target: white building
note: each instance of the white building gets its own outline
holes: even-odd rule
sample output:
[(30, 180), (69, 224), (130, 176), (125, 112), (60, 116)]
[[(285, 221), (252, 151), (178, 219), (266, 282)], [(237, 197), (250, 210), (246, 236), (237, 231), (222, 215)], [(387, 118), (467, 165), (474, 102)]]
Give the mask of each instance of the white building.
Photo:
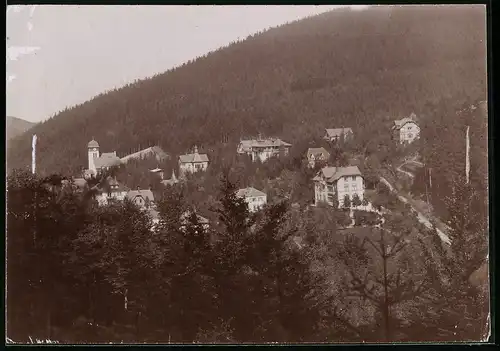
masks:
[(359, 197), (360, 201), (363, 201), (364, 197), (364, 183), (363, 178), (359, 169), (357, 166), (349, 166), (347, 167), (325, 167), (312, 179), (315, 183), (315, 205), (322, 203), (326, 203), (333, 206), (335, 197), (337, 198), (339, 207), (343, 207), (345, 196), (348, 195), (351, 202), (355, 194)]
[(100, 154), (98, 141), (92, 139), (88, 144), (88, 168), (85, 172), (85, 177), (89, 177), (93, 175), (97, 175), (101, 171), (106, 170), (112, 167), (122, 165), (121, 159), (116, 156), (116, 151), (108, 153), (104, 153)]
[(255, 212), (262, 208), (267, 202), (267, 195), (263, 192), (256, 189), (252, 187), (248, 187), (243, 189), (239, 189), (236, 194), (239, 197), (243, 198), (247, 204), (250, 212)]
[(126, 198), (142, 209), (148, 209), (152, 207), (154, 208), (154, 196), (151, 190), (147, 189), (143, 189), (137, 188), (137, 190), (130, 190), (130, 191), (126, 193)]
[(207, 154), (198, 154), (198, 149), (195, 145), (194, 149), (194, 153), (190, 154), (180, 155), (179, 158), (179, 171), (181, 176), (182, 176), (188, 173), (193, 173), (201, 171), (206, 171), (208, 167), (209, 160)]
[(288, 155), (291, 144), (285, 142), (280, 139), (275, 138), (261, 139), (260, 137), (257, 139), (241, 140), (237, 148), (237, 154), (246, 154), (251, 156), (253, 162), (259, 161), (264, 162), (268, 159), (273, 156), (279, 156), (281, 152), (285, 155)]
[(401, 143), (411, 143), (415, 140), (419, 138), (420, 133), (420, 129), (416, 121), (416, 117), (413, 112), (410, 116), (399, 120), (395, 120), (392, 129), (393, 129), (394, 137)]
[(123, 201), (130, 189), (129, 189), (121, 184), (114, 178), (108, 177), (106, 181), (107, 185), (105, 188), (98, 189), (98, 192), (96, 196), (96, 201), (97, 199), (99, 205), (102, 206), (107, 205), (111, 201)]
[(345, 142), (349, 140), (353, 137), (353, 132), (351, 128), (336, 128), (328, 129), (329, 128), (325, 129), (325, 134), (324, 139), (330, 142), (334, 142), (341, 141)]

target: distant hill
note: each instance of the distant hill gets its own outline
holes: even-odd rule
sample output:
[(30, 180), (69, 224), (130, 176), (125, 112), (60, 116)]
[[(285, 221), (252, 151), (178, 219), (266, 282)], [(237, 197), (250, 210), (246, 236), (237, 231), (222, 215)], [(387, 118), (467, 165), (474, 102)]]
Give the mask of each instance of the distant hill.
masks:
[[(66, 110), (33, 128), (38, 137), (38, 170), (71, 172), (87, 164), (86, 144), (94, 136), (103, 151), (116, 150), (118, 154), (128, 154), (132, 147), (157, 145), (174, 157), (196, 144), (202, 149), (209, 150), (224, 141), (236, 143), (242, 135), (274, 135), (294, 144), (322, 134), (323, 128), (352, 127), (358, 140), (366, 142), (378, 134), (386, 134), (392, 120), (414, 112), (418, 115), (430, 103), (435, 103), (445, 98), (449, 101), (463, 101), (469, 99), (486, 100), (486, 18), (484, 6), (431, 6), (374, 7), (363, 11), (337, 10), (284, 25), (250, 37), (151, 78), (136, 82), (120, 89), (104, 93), (80, 105)], [(30, 161), (30, 135), (22, 135), (13, 140), (8, 151), (9, 168), (27, 166)]]
[(7, 140), (9, 140), (18, 136), (22, 134), (31, 128), (36, 124), (16, 117), (8, 116), (6, 118), (6, 136)]

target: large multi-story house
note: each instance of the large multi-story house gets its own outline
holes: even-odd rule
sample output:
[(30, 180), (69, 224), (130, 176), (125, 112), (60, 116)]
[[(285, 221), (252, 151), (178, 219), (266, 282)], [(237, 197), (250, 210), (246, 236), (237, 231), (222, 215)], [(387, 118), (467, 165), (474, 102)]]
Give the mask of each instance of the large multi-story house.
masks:
[(417, 123), (415, 114), (413, 112), (410, 117), (406, 117), (399, 120), (395, 120), (392, 128), (394, 137), (397, 140), (401, 143), (411, 143), (419, 138), (420, 128)]
[(244, 199), (248, 206), (249, 212), (255, 212), (262, 208), (267, 202), (267, 195), (263, 192), (256, 189), (252, 187), (248, 187), (243, 189), (239, 189), (236, 194), (239, 197)]
[(84, 174), (86, 178), (99, 174), (101, 171), (106, 170), (112, 167), (121, 165), (122, 163), (119, 157), (118, 158), (115, 151), (108, 153), (104, 153), (100, 154), (98, 141), (92, 139), (88, 144), (88, 169), (85, 170)]
[(207, 154), (199, 154), (197, 146), (194, 147), (194, 152), (191, 154), (179, 155), (179, 170), (181, 177), (188, 173), (195, 173), (201, 171), (206, 171), (208, 167), (209, 160)]
[(327, 162), (330, 156), (330, 154), (325, 148), (321, 147), (319, 148), (309, 148), (307, 152), (307, 157), (308, 165), (310, 168), (314, 168), (318, 162), (323, 162), (321, 163)]
[(349, 140), (353, 137), (353, 132), (351, 128), (334, 128), (332, 129), (325, 129), (326, 133), (325, 134), (324, 139), (330, 142), (336, 142), (341, 141), (345, 142)]
[(274, 138), (263, 139), (260, 137), (256, 139), (241, 140), (237, 148), (237, 154), (246, 154), (251, 156), (253, 162), (259, 161), (264, 162), (274, 156), (279, 156), (281, 152), (285, 155), (287, 155), (292, 144), (290, 144), (281, 140), (282, 139)]
[(333, 206), (335, 202), (335, 199), (337, 199), (339, 207), (343, 207), (345, 196), (348, 195), (351, 201), (356, 194), (362, 202), (364, 198), (364, 183), (362, 175), (358, 167), (356, 166), (349, 166), (347, 167), (325, 167), (319, 171), (317, 175), (312, 179), (315, 183), (315, 205), (322, 203), (326, 203)]

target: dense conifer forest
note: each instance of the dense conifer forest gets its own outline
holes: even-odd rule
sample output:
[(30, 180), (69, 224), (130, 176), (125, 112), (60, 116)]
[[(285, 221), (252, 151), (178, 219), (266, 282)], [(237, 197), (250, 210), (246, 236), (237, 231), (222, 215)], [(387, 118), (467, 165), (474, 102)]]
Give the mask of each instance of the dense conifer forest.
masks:
[[(176, 155), (185, 152), (195, 144), (209, 151), (224, 140), (234, 145), (242, 137), (259, 133), (278, 136), (294, 144), (320, 136), (327, 127), (352, 127), (359, 140), (365, 143), (381, 134), (386, 134), (393, 120), (414, 113), (421, 114), (427, 104), (437, 103), (445, 97), (457, 106), (470, 99), (486, 100), (486, 46), (485, 41), (486, 21), (483, 8), (466, 6), (448, 7), (378, 7), (363, 11), (338, 10), (295, 22), (254, 35), (156, 76), (129, 84), (125, 87), (104, 93), (78, 106), (69, 108), (35, 127), (28, 135), (23, 135), (12, 141), (8, 151), (8, 169), (30, 166), (31, 134), (38, 134), (38, 171), (76, 173), (87, 163), (86, 143), (94, 136), (104, 152), (115, 151), (122, 156), (140, 148), (158, 144), (169, 154)], [(442, 128), (454, 121), (442, 120)]]
[[(68, 342), (170, 342), (175, 343), (428, 341), (484, 340), (488, 332), (489, 293), (485, 284), (471, 284), (471, 277), (488, 259), (488, 138), (485, 27), (484, 8), (465, 6), (445, 7), (393, 7), (377, 7), (358, 12), (339, 10), (312, 17), (260, 33), (158, 75), (97, 96), (84, 104), (67, 109), (11, 141), (8, 149), (7, 210), (7, 334), (12, 340), (23, 341), (30, 336)], [(87, 165), (87, 142), (94, 136), (103, 152), (116, 151), (121, 157), (133, 150), (157, 144), (173, 158), (162, 161), (151, 159), (130, 162), (88, 182), (101, 184), (109, 174), (130, 188), (152, 188), (160, 220), (155, 226), (148, 214), (127, 201), (98, 207), (92, 186), (80, 192), (64, 183)], [(366, 197), (382, 214), (355, 211), (355, 228), (345, 229), (350, 220), (345, 209), (309, 205), (315, 200), (313, 178), (322, 165), (309, 169), (305, 157), (308, 147), (325, 147), (331, 154), (328, 165), (358, 165), (364, 177)], [(236, 145), (241, 137), (260, 134), (279, 137), (293, 145), (288, 156), (252, 163), (248, 157), (236, 154)], [(167, 179), (178, 168), (176, 157), (196, 145), (211, 158), (208, 170), (172, 186), (164, 186), (149, 170), (161, 166)], [(381, 175), (393, 182), (399, 194), (426, 201), (435, 217), (446, 223), (451, 244), (443, 244), (434, 230), (423, 225), (415, 213), (380, 181)], [(403, 148), (392, 139), (392, 122), (415, 112), (421, 131), (420, 139)], [(251, 214), (235, 190), (249, 185), (265, 192), (269, 201), (262, 211)], [(331, 144), (322, 139), (324, 128), (352, 127), (355, 137), (349, 143)], [(417, 155), (421, 163), (409, 185), (397, 170), (403, 160)], [(32, 132), (38, 134), (37, 175), (29, 173)], [(466, 129), (470, 127), (470, 182), (465, 181)], [(210, 220), (210, 228), (203, 227), (194, 215), (181, 224), (180, 217), (187, 209)]]

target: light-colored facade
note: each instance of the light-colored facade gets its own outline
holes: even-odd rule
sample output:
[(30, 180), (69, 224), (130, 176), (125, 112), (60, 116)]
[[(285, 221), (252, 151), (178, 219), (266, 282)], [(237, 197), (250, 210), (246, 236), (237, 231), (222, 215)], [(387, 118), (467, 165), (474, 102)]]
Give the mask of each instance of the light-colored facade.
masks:
[(338, 128), (328, 129), (329, 128), (325, 129), (325, 134), (324, 139), (330, 142), (334, 142), (341, 141), (345, 142), (353, 138), (353, 132), (351, 128)]
[(197, 146), (194, 149), (194, 153), (190, 154), (180, 155), (179, 158), (179, 171), (181, 176), (182, 176), (188, 173), (194, 173), (202, 171), (206, 171), (208, 167), (209, 161), (207, 154), (199, 154)]
[(315, 167), (317, 162), (327, 162), (330, 156), (330, 154), (325, 148), (321, 147), (322, 148), (309, 148), (307, 152), (308, 167), (310, 168), (314, 168)]
[(267, 195), (263, 192), (256, 189), (252, 187), (241, 189), (237, 191), (236, 195), (244, 199), (248, 206), (249, 212), (255, 212), (259, 210), (265, 206), (267, 202)]
[(115, 178), (108, 177), (107, 181), (108, 189), (99, 189), (97, 196), (96, 194), (96, 199), (101, 207), (102, 206), (108, 205), (110, 201), (123, 201), (130, 189), (118, 183)]
[(326, 203), (332, 206), (334, 205), (334, 199), (337, 198), (339, 207), (343, 207), (345, 196), (348, 195), (351, 201), (356, 194), (362, 202), (364, 198), (364, 181), (358, 166), (349, 166), (347, 167), (325, 167), (321, 169), (313, 180), (315, 184), (315, 205), (322, 203)]
[(246, 154), (251, 156), (253, 163), (258, 161), (263, 162), (274, 156), (279, 156), (281, 152), (286, 156), (289, 152), (291, 144), (285, 142), (280, 139), (275, 138), (263, 139), (260, 138), (256, 139), (241, 140), (237, 148), (237, 154)]
[(394, 121), (393, 129), (394, 135), (399, 142), (403, 144), (404, 143), (411, 143), (420, 137), (420, 128), (417, 123), (415, 114), (412, 113), (410, 117)]
[(88, 144), (87, 151), (88, 149), (88, 168), (84, 172), (84, 176), (87, 178), (93, 175), (95, 176), (100, 172), (104, 170), (110, 169), (111, 167), (118, 166), (122, 164), (121, 160), (117, 156), (116, 151), (108, 153), (104, 153), (100, 154), (99, 145), (96, 140), (92, 139)]
[(151, 190), (147, 189), (142, 190), (138, 188), (137, 190), (132, 190), (126, 193), (126, 198), (131, 201), (140, 208), (143, 209), (148, 209), (152, 207), (154, 207), (154, 196)]

